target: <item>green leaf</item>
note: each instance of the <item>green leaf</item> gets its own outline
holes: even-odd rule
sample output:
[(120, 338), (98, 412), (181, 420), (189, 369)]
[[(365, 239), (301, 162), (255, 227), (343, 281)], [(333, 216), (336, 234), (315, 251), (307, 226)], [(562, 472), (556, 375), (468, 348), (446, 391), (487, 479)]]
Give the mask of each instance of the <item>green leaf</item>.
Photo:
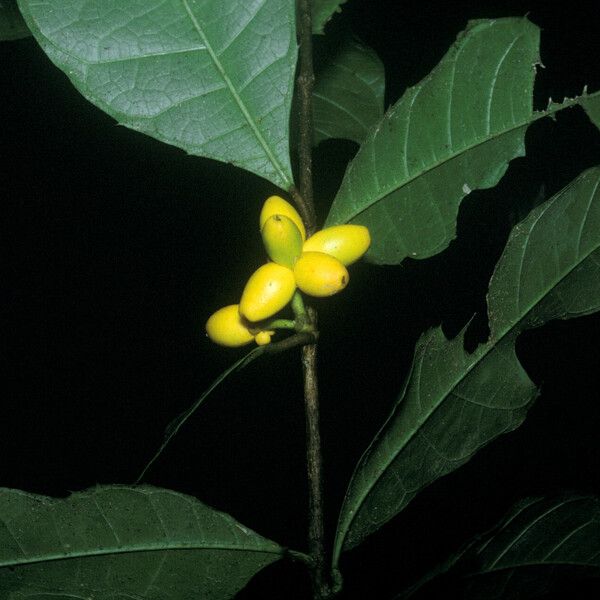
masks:
[(382, 117), (385, 85), (385, 73), (383, 64), (375, 52), (354, 38), (347, 37), (340, 45), (329, 53), (322, 68), (317, 72), (313, 95), (314, 139), (315, 145), (324, 139), (339, 138), (352, 140), (360, 144), (365, 137), (370, 127)]
[(514, 510), (497, 531), (470, 550), (463, 559), (466, 563), (472, 556), (476, 566), (471, 568), (465, 588), (465, 598), (491, 598), (493, 590), (502, 589), (502, 598), (530, 598), (551, 590), (553, 582), (570, 574), (589, 574), (600, 575), (600, 503), (596, 497), (569, 497), (556, 500), (538, 499), (525, 501)]
[(7, 41), (14, 40), (30, 36), (31, 33), (25, 23), (17, 6), (16, 0), (0, 0), (0, 41)]
[(516, 598), (532, 598), (551, 591), (553, 584), (562, 579), (584, 576), (600, 576), (600, 503), (597, 498), (586, 496), (564, 496), (556, 499), (528, 499), (517, 504), (498, 527), (470, 543), (460, 552), (414, 586), (398, 596), (396, 600), (404, 600), (412, 597), (434, 578), (440, 575), (455, 574), (459, 577), (460, 597), (465, 599)]
[(104, 486), (73, 494), (65, 499), (50, 498), (8, 489), (0, 489), (0, 597), (9, 599), (42, 598), (95, 598), (99, 600), (117, 598), (154, 599), (187, 599), (210, 598), (216, 600), (232, 598), (255, 573), (282, 557), (283, 548), (248, 529), (228, 515), (217, 511), (188, 496), (161, 488), (113, 485)]
[(45, 2), (19, 0), (19, 5), (34, 36), (53, 62), (64, 71), (83, 95), (124, 125), (184, 149), (188, 153), (228, 162), (257, 174), (286, 189), (292, 185), (288, 128), (297, 51), (293, 0), (137, 0), (125, 3), (118, 0), (49, 0)]
[(348, 0), (313, 0), (312, 5), (312, 30), (313, 34), (324, 34), (324, 28), (327, 23), (332, 18), (335, 13), (341, 12), (341, 5), (344, 4)]
[(456, 218), (460, 202), (470, 191), (494, 186), (504, 174), (510, 160), (525, 153), (524, 137), (527, 126), (533, 117), (532, 96), (535, 67), (539, 62), (539, 28), (524, 18), (472, 21), (433, 71), (422, 81), (408, 90), (371, 131), (347, 170), (325, 225), (353, 222), (369, 226), (373, 242), (368, 258), (375, 263), (397, 264), (406, 257), (425, 258), (442, 251), (455, 236)]
[(600, 129), (600, 95), (586, 95), (586, 91), (584, 89), (584, 96), (579, 100), (589, 118), (594, 124), (594, 125)]
[(469, 355), (464, 349), (464, 333), (448, 341), (439, 327), (425, 333), (417, 343), (412, 370), (391, 415), (359, 462), (349, 486), (340, 516), (335, 545), (336, 562), (341, 551), (352, 548), (402, 510), (421, 489), (465, 463), (482, 447), (499, 435), (520, 426), (538, 391), (518, 361), (515, 351), (515, 340), (523, 330), (539, 326), (552, 319), (564, 319), (592, 313), (600, 308), (600, 166), (583, 173), (567, 187), (536, 209), (514, 228), (490, 282), (488, 297), (490, 338)]

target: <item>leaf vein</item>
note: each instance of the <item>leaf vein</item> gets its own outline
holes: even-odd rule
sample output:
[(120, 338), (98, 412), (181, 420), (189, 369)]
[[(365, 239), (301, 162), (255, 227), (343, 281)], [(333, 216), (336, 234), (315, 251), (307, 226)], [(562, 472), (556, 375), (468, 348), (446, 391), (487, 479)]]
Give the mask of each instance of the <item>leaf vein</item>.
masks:
[[(496, 87), (497, 79), (501, 68), (506, 58), (517, 42), (525, 34), (521, 34), (515, 38), (511, 44), (510, 44), (501, 58), (495, 71), (491, 84), (490, 92), (487, 104), (486, 115), (487, 135), (491, 134), (491, 108)], [(514, 112), (512, 115), (514, 122)]]
[(506, 547), (494, 560), (488, 567), (492, 570), (498, 563), (516, 544), (531, 528), (541, 520), (562, 507), (568, 503), (568, 501), (561, 501), (538, 516), (532, 521), (513, 539), (511, 539)]

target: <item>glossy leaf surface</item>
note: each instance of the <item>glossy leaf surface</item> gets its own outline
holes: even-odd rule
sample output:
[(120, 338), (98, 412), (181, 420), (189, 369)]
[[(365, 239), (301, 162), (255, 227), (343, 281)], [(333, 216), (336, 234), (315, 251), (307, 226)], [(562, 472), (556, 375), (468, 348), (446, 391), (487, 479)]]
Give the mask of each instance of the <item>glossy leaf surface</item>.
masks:
[(382, 117), (385, 85), (385, 73), (383, 64), (374, 51), (354, 38), (347, 38), (341, 45), (329, 53), (322, 68), (317, 72), (313, 97), (314, 133), (314, 143), (318, 144), (322, 140), (336, 138), (348, 139), (361, 144), (370, 127)]
[(83, 95), (124, 125), (181, 148), (189, 153), (231, 163), (257, 174), (286, 189), (292, 184), (288, 129), (297, 51), (293, 0), (136, 0), (129, 2), (114, 0), (50, 0), (43, 2), (20, 0), (19, 5), (35, 37), (52, 61), (64, 71)]
[(0, 597), (13, 599), (36, 598), (85, 598), (188, 599), (209, 598), (217, 600), (232, 598), (255, 573), (281, 557), (283, 549), (240, 524), (228, 515), (217, 511), (188, 496), (168, 490), (144, 486), (113, 485), (100, 487), (73, 494), (65, 499), (50, 498), (8, 489), (0, 489)]
[(567, 187), (536, 209), (514, 228), (491, 279), (488, 293), (489, 339), (469, 355), (464, 349), (464, 333), (451, 340), (446, 339), (440, 327), (425, 333), (417, 343), (412, 370), (392, 414), (359, 462), (350, 484), (340, 516), (335, 547), (336, 557), (344, 549), (352, 548), (402, 510), (422, 488), (465, 463), (482, 447), (499, 435), (520, 426), (538, 391), (520, 364), (515, 353), (515, 340), (522, 330), (539, 326), (552, 319), (564, 319), (592, 313), (600, 309), (600, 166), (583, 173)]
[(406, 91), (403, 96), (370, 131), (358, 153), (349, 165), (325, 225), (352, 222), (368, 226), (374, 240), (368, 258), (376, 263), (397, 264), (407, 257), (426, 258), (443, 250), (455, 236), (456, 217), (461, 200), (472, 190), (493, 187), (506, 171), (509, 161), (525, 153), (524, 138), (526, 128), (533, 115), (532, 96), (535, 67), (539, 62), (539, 29), (525, 18), (472, 21), (433, 71), (419, 83)]

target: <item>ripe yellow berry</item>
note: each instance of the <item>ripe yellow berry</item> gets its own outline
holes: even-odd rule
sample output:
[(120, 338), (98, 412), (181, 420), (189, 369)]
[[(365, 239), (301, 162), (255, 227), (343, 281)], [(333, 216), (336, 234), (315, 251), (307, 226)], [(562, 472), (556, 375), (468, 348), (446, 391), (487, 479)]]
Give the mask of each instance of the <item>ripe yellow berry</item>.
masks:
[(270, 196), (265, 202), (261, 211), (259, 221), (261, 231), (267, 219), (276, 214), (285, 216), (291, 220), (296, 225), (300, 232), (303, 242), (306, 238), (306, 233), (304, 224), (299, 214), (293, 206), (282, 198), (278, 196)]
[(292, 268), (295, 262), (302, 252), (302, 239), (300, 231), (293, 221), (284, 215), (276, 214), (267, 219), (261, 231), (263, 242), (269, 258), (274, 262), (287, 267)]
[(271, 341), (271, 336), (275, 333), (272, 331), (260, 331), (256, 334), (255, 339), (257, 345), (261, 346), (269, 344)]
[(208, 320), (206, 324), (206, 331), (210, 339), (217, 344), (230, 347), (236, 347), (245, 345), (249, 343), (254, 339), (254, 335), (250, 332), (239, 313), (239, 308), (237, 304), (233, 304), (222, 308), (215, 312)]
[(303, 292), (309, 295), (320, 297), (330, 296), (340, 291), (345, 288), (349, 281), (349, 275), (347, 270), (341, 262), (332, 256), (321, 252), (304, 252), (294, 265), (294, 274), (298, 288)]
[(303, 252), (320, 252), (328, 254), (336, 258), (343, 264), (347, 266), (355, 262), (361, 258), (369, 248), (371, 242), (369, 232), (367, 228), (361, 225), (345, 224), (330, 227), (317, 232), (304, 243)]
[(293, 271), (289, 268), (275, 263), (267, 263), (254, 272), (245, 286), (239, 306), (239, 311), (241, 315), (250, 321), (255, 322), (269, 318), (288, 304), (292, 297), (296, 287)]

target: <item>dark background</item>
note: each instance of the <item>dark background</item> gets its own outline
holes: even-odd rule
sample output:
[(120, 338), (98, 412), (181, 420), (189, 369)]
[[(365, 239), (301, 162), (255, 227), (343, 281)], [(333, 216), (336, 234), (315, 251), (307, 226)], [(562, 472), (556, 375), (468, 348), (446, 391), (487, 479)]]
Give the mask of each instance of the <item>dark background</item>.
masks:
[[(245, 352), (215, 347), (204, 337), (204, 321), (219, 306), (237, 301), (246, 278), (263, 260), (256, 218), (263, 199), (276, 190), (264, 180), (222, 164), (195, 157), (124, 128), (83, 99), (31, 40), (0, 44), (0, 166), (3, 256), (2, 299), (3, 380), (0, 425), (0, 485), (58, 497), (99, 483), (132, 482), (160, 444), (166, 424), (189, 405), (216, 376)], [(457, 240), (437, 258), (392, 267), (352, 266), (352, 283), (344, 293), (319, 304), (321, 324), (320, 367), (328, 532), (331, 537), (344, 490), (358, 458), (387, 415), (406, 375), (416, 338), (427, 328), (442, 323), (447, 336), (455, 335), (476, 312), (470, 343), (485, 338), (485, 290), (511, 226), (587, 167), (600, 164), (600, 135), (578, 108), (534, 124), (527, 133), (528, 158), (514, 160), (497, 189), (469, 194), (460, 208)], [(522, 428), (492, 443), (463, 468), (426, 489), (398, 518), (342, 560), (347, 589), (342, 598), (389, 598), (476, 533), (492, 526), (520, 497), (571, 490), (599, 494), (600, 317), (596, 315), (567, 322), (555, 322), (520, 336), (518, 356), (543, 392)], [(226, 382), (183, 429), (147, 477), (146, 482), (192, 494), (266, 536), (292, 548), (305, 549), (306, 505), (302, 387), (297, 351), (256, 362)], [(542, 63), (536, 83), (535, 108), (544, 108), (550, 95), (555, 100), (600, 88), (600, 20), (597, 7), (585, 12), (578, 4), (550, 6), (526, 2), (422, 4), (349, 0), (343, 15), (358, 35), (378, 52), (387, 67), (386, 107), (433, 68), (470, 18), (525, 15), (542, 28)], [(355, 144), (327, 141), (314, 153), (319, 215), (323, 219)], [(303, 598), (309, 587), (302, 568), (281, 563), (259, 574), (239, 598)]]

